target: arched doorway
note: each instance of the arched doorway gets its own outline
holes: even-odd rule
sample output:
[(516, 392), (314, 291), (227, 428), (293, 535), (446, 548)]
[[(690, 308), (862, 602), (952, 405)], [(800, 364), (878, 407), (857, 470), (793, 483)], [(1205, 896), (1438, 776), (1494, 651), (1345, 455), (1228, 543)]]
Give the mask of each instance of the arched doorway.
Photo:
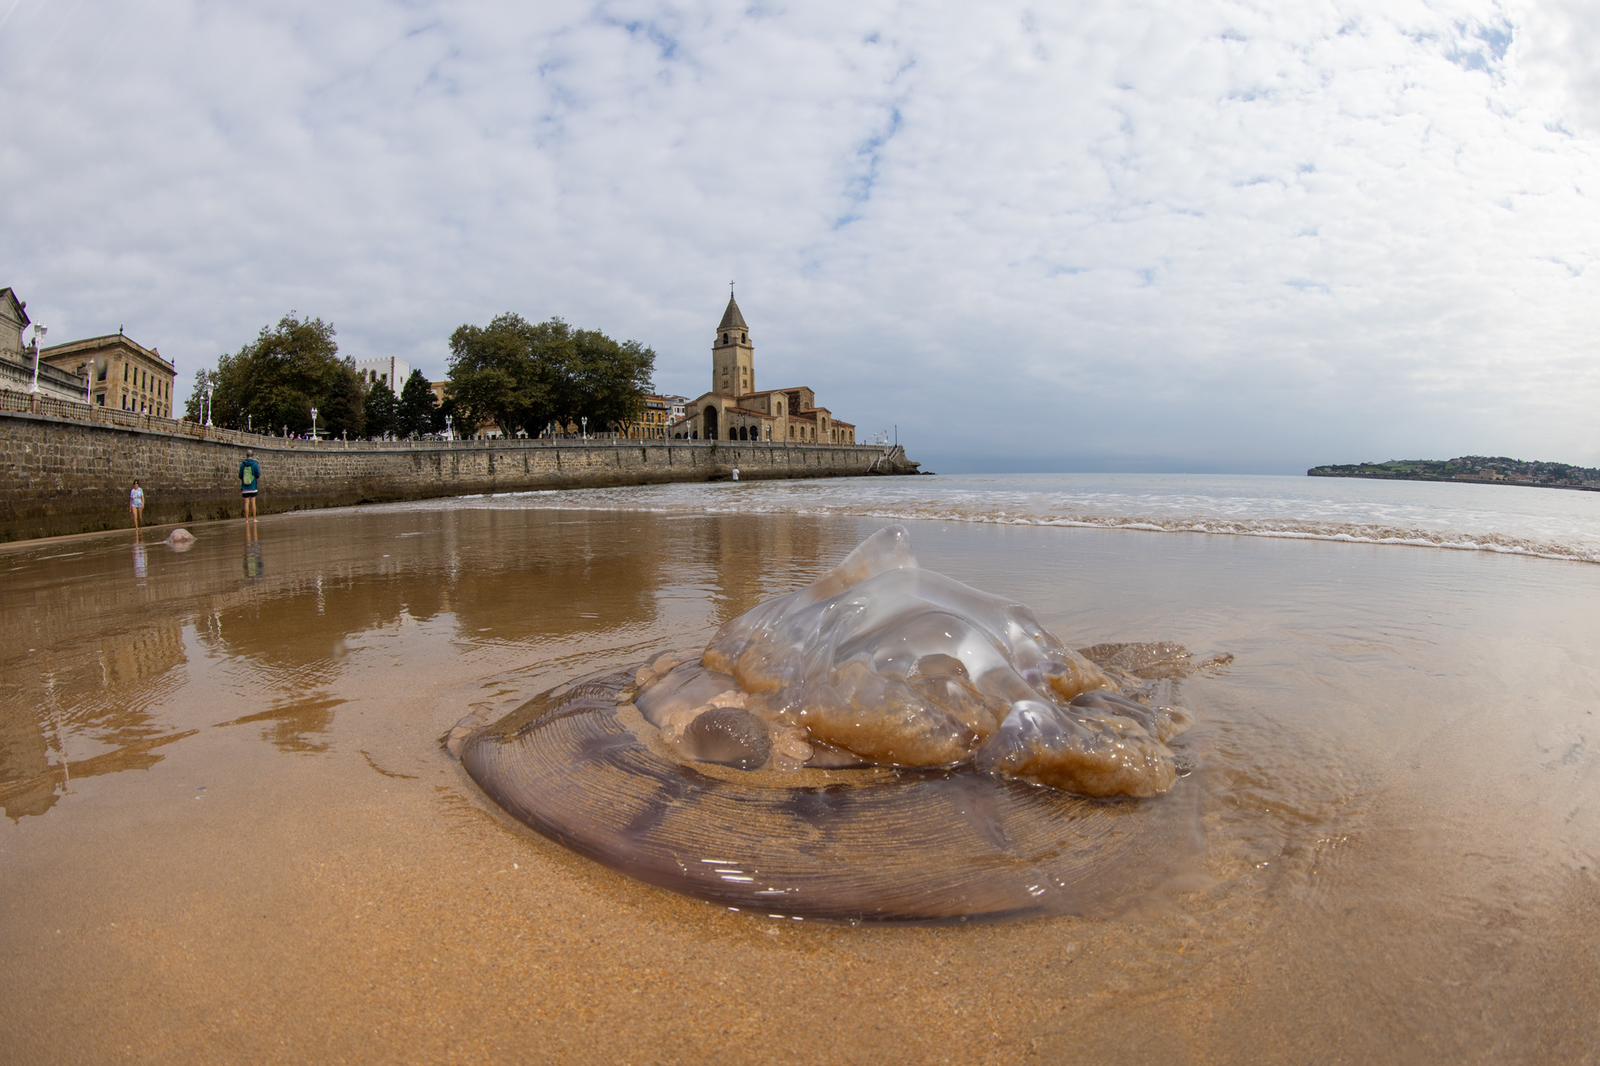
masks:
[(718, 423), (718, 411), (715, 406), (709, 405), (703, 411), (704, 439), (715, 440), (720, 438)]

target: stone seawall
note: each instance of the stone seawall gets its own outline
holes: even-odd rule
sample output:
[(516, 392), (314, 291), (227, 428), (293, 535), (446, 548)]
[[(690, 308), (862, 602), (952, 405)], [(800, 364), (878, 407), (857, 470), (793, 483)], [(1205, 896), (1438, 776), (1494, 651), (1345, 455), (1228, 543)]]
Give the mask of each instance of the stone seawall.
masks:
[(853, 476), (875, 473), (915, 473), (901, 450), (885, 446), (790, 446), (736, 442), (638, 441), (481, 441), (366, 444), (292, 441), (217, 431), (210, 437), (186, 423), (182, 432), (100, 425), (36, 414), (0, 412), (0, 541), (61, 535), (129, 526), (128, 495), (135, 478), (146, 491), (145, 525), (237, 517), (241, 512), (237, 472), (247, 439), (262, 467), (261, 513), (353, 504), (547, 488), (594, 487), (728, 478), (736, 466), (747, 479)]

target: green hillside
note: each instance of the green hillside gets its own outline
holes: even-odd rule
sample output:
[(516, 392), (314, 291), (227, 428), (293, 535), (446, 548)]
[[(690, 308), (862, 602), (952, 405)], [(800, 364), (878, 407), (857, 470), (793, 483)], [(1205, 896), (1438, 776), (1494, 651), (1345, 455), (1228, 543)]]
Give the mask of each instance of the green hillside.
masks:
[(1317, 466), (1307, 470), (1308, 476), (1437, 481), (1459, 481), (1518, 484), (1571, 488), (1600, 489), (1600, 469), (1550, 461), (1531, 461), (1500, 457), (1467, 456), (1444, 460), (1417, 459), (1393, 460), (1377, 463), (1341, 464)]

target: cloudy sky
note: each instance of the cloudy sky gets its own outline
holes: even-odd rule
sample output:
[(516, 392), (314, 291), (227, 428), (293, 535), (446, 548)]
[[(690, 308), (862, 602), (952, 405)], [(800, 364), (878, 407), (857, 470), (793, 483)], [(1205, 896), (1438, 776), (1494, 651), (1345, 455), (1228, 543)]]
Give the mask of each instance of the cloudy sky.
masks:
[(912, 2), (489, 4), (418, 0), (246, 3), (0, 0), (0, 86), (7, 146), (0, 150), (0, 276), (61, 342), (118, 328), (178, 362), (181, 398), (193, 374), (291, 309), (334, 322), (344, 355), (396, 355), (441, 378), (451, 330), (507, 310), (595, 327), (656, 349), (658, 389), (695, 395), (710, 387), (709, 345), (732, 279), (752, 330), (760, 387), (806, 384), (864, 435), (892, 427), (935, 470), (1301, 470), (1312, 463), (1482, 453), (1600, 463), (1600, 65), (1600, 8), (1574, 0), (1147, 3), (1099, 0), (1032, 6)]

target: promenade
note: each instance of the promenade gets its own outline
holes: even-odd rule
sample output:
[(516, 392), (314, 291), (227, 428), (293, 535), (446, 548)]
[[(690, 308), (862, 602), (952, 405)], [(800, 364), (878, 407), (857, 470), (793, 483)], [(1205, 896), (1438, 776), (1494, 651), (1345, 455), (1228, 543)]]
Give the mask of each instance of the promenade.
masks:
[(888, 445), (839, 445), (603, 438), (361, 442), (273, 437), (135, 413), (101, 409), (41, 396), (0, 390), (0, 467), (12, 473), (0, 485), (0, 541), (90, 532), (127, 525), (127, 492), (136, 478), (145, 489), (147, 526), (233, 517), (240, 513), (236, 469), (247, 448), (254, 450), (263, 467), (262, 513), (466, 494), (726, 479), (736, 467), (746, 479), (858, 476), (917, 472), (901, 448)]

